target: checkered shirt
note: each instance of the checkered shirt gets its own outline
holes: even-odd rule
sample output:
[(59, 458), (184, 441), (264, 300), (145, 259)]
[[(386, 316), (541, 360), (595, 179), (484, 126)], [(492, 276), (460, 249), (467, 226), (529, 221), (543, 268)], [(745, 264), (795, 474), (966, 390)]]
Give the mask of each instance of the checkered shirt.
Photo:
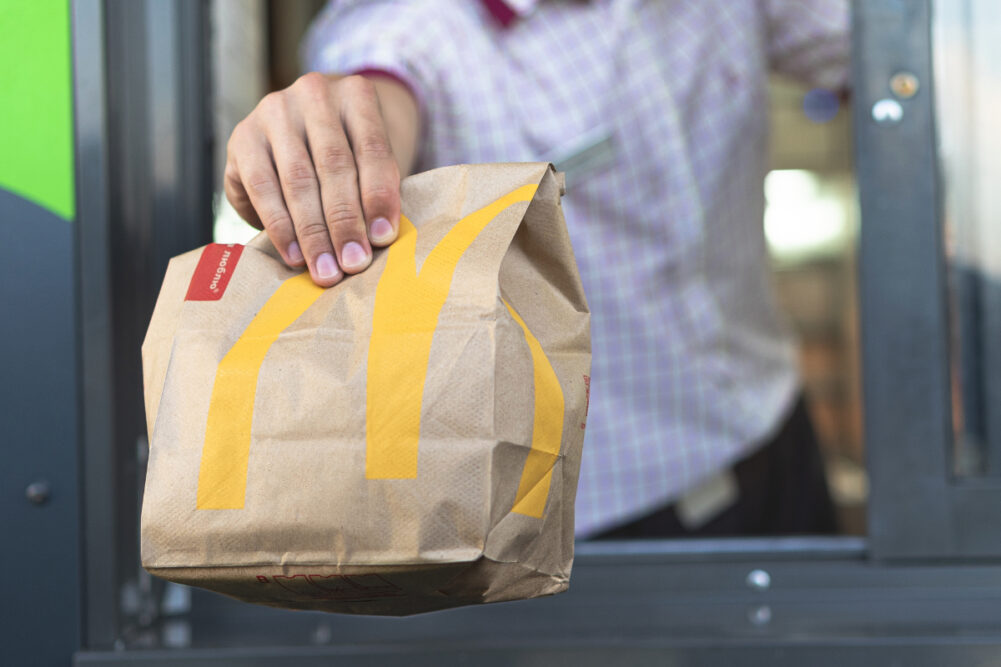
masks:
[(419, 99), (423, 129), (417, 170), (458, 163), (550, 160), (567, 166), (568, 188), (562, 204), (592, 314), (593, 364), (589, 418), (576, 507), (578, 535), (585, 536), (619, 525), (675, 500), (689, 488), (744, 457), (778, 428), (799, 390), (794, 341), (773, 299), (763, 229), (763, 178), (767, 169), (768, 72), (775, 69), (827, 89), (842, 89), (847, 83), (849, 12), (845, 0), (595, 0), (591, 1), (333, 0), (315, 21), (302, 49), (307, 69), (331, 72), (379, 71), (405, 82)]

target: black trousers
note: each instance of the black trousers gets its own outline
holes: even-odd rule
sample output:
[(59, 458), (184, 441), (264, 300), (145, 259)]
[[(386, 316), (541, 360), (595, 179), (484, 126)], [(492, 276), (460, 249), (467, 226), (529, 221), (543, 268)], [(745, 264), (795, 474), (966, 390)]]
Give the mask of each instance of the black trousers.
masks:
[(597, 535), (591, 539), (630, 539), (668, 537), (770, 536), (804, 534), (830, 534), (838, 531), (835, 512), (826, 481), (823, 462), (804, 398), (800, 397), (789, 417), (775, 436), (733, 467), (739, 491), (738, 501), (695, 530), (688, 530), (679, 520), (672, 504), (624, 525)]

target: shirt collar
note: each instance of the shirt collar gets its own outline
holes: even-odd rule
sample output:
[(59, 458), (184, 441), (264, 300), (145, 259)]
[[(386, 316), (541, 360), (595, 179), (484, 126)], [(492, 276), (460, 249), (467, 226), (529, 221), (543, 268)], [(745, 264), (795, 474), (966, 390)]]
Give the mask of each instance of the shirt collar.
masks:
[(531, 12), (538, 3), (539, 0), (481, 0), (486, 9), (497, 22), (504, 28), (510, 27), (516, 20), (525, 16)]

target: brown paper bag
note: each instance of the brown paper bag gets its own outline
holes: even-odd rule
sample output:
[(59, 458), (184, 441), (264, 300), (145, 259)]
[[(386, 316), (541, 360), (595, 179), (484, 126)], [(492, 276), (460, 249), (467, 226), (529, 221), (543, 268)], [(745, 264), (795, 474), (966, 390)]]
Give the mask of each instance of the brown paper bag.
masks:
[(399, 239), (387, 250), (376, 252), (371, 268), (326, 290), (314, 286), (307, 274), (287, 269), (263, 233), (245, 246), (213, 244), (171, 260), (143, 347), (146, 406), (151, 447), (142, 513), (142, 562), (147, 571), (169, 580), (203, 587), (247, 601), (289, 608), (400, 615), (469, 604), (550, 595), (567, 589), (573, 554), (573, 510), (586, 415), (590, 360), (589, 315), (561, 209), (562, 179), (548, 164), (450, 166), (407, 178), (402, 184), (403, 220)]

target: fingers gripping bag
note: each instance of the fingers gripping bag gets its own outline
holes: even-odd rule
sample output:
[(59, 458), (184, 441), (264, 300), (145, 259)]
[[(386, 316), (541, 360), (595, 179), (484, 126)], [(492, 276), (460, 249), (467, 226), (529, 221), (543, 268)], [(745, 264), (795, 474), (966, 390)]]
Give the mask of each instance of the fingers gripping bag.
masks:
[(573, 556), (573, 511), (585, 425), (590, 369), (589, 314), (560, 205), (562, 178), (544, 163), (449, 166), (406, 178), (403, 182), (400, 238), (386, 250), (376, 250), (371, 267), (326, 290), (313, 285), (307, 273), (287, 268), (263, 233), (246, 246), (213, 244), (171, 260), (143, 346), (145, 398), (151, 446), (142, 512), (141, 545), (143, 567), (156, 576), (270, 606), (367, 614), (403, 615), (463, 605), (550, 595), (567, 589)]

